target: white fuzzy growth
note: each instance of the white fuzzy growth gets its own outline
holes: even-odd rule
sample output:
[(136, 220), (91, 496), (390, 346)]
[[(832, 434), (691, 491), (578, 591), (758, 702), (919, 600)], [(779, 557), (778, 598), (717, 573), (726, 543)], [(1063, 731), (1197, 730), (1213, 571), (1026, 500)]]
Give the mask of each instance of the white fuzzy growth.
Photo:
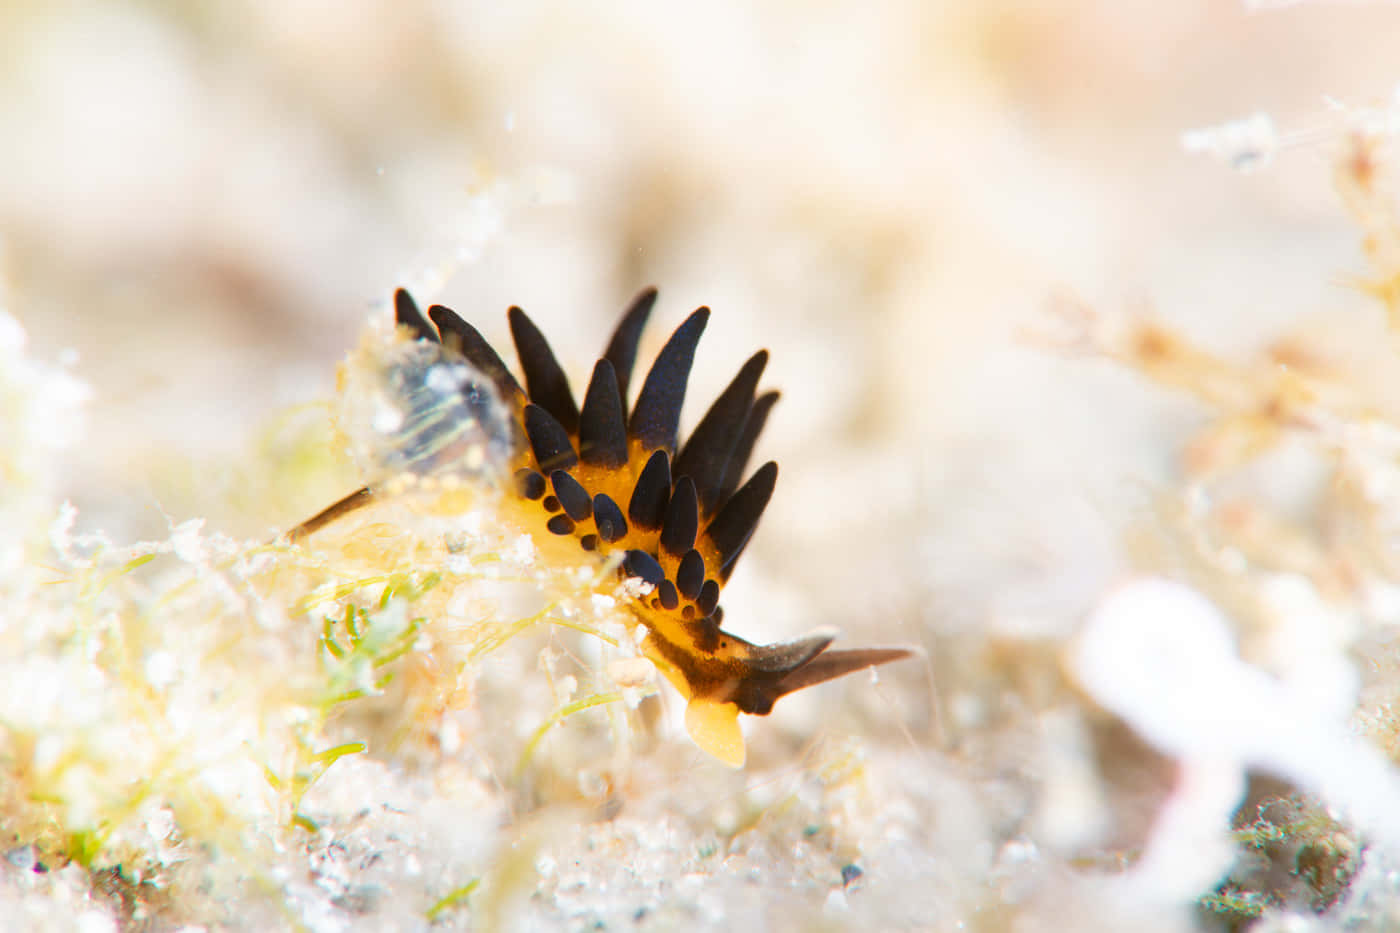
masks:
[[(1317, 795), (1371, 832), (1379, 843), (1400, 850), (1400, 817), (1392, 803), (1400, 797), (1400, 776), (1381, 753), (1349, 730), (1335, 683), (1320, 695), (1310, 678), (1280, 680), (1238, 658), (1228, 621), (1214, 605), (1188, 586), (1159, 579), (1143, 579), (1118, 588), (1092, 614), (1073, 649), (1069, 664), (1080, 685), (1098, 702), (1122, 718), (1151, 743), (1181, 760), (1182, 779), (1159, 820), (1139, 871), (1164, 896), (1189, 900), (1229, 868), (1228, 819), (1243, 789), (1245, 770), (1265, 770)], [(1309, 612), (1304, 601), (1279, 611)], [(1305, 619), (1289, 630), (1306, 630)]]
[(203, 519), (192, 519), (173, 528), (170, 538), (170, 547), (176, 557), (190, 564), (202, 564), (208, 557), (202, 532), (205, 523)]
[(178, 659), (170, 651), (156, 651), (149, 655), (145, 662), (144, 669), (147, 681), (158, 691), (171, 685), (178, 675)]
[[(1186, 153), (1211, 156), (1244, 173), (1268, 167), (1279, 153), (1286, 150), (1331, 142), (1346, 134), (1355, 133), (1374, 138), (1394, 138), (1400, 134), (1400, 87), (1396, 88), (1389, 103), (1376, 107), (1351, 105), (1337, 100), (1328, 100), (1328, 115), (1311, 124), (1286, 132), (1281, 132), (1270, 115), (1261, 112), (1211, 127), (1189, 130), (1181, 134), (1180, 143)], [(1288, 5), (1302, 0), (1254, 0), (1254, 5), (1262, 7)]]
[(1257, 113), (1248, 117), (1213, 127), (1186, 131), (1181, 138), (1182, 148), (1188, 153), (1209, 155), (1225, 162), (1237, 170), (1250, 171), (1267, 166), (1276, 154), (1279, 143), (1278, 135), (1272, 118), (1266, 113)]
[(1112, 593), (1090, 617), (1072, 655), (1075, 676), (1097, 701), (1129, 722), (1146, 738), (1172, 755), (1231, 754), (1237, 741), (1232, 724), (1222, 724), (1224, 711), (1255, 699), (1248, 671), (1238, 661), (1228, 624), (1214, 606), (1189, 587), (1156, 579), (1132, 583)]
[(607, 671), (610, 678), (620, 687), (629, 688), (648, 686), (654, 681), (655, 668), (651, 661), (643, 657), (616, 658), (608, 664)]

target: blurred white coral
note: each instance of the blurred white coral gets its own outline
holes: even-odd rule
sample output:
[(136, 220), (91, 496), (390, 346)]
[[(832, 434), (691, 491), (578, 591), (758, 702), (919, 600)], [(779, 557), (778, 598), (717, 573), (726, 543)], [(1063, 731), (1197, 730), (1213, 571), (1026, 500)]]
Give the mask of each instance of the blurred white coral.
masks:
[[(1400, 774), (1377, 748), (1355, 734), (1346, 716), (1350, 705), (1316, 693), (1309, 682), (1276, 677), (1239, 659), (1230, 623), (1214, 605), (1187, 585), (1150, 577), (1125, 584), (1109, 595), (1089, 618), (1073, 646), (1069, 662), (1076, 680), (1095, 700), (1180, 763), (1176, 788), (1159, 816), (1148, 847), (1129, 880), (1179, 901), (1195, 899), (1222, 876), (1234, 859), (1230, 819), (1243, 794), (1246, 771), (1269, 772), (1316, 796), (1352, 819), (1361, 830), (1393, 853), (1400, 853), (1400, 821), (1392, 802), (1400, 796)], [(1312, 611), (1305, 599), (1292, 605), (1276, 604), (1279, 613)], [(1311, 650), (1340, 659), (1343, 647), (1313, 645)]]

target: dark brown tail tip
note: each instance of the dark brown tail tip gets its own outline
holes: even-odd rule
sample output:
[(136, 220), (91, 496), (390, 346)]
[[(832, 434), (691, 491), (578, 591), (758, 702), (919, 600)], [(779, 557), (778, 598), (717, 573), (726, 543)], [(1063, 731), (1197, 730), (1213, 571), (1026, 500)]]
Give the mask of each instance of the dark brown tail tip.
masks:
[(781, 678), (777, 685), (777, 696), (782, 696), (800, 689), (818, 684), (864, 669), (915, 656), (919, 653), (916, 649), (908, 647), (887, 647), (825, 651)]

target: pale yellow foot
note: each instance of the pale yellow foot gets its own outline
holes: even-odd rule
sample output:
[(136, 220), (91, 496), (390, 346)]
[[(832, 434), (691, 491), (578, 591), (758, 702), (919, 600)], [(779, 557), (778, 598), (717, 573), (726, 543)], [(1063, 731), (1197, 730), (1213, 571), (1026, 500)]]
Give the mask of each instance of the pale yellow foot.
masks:
[(739, 708), (733, 703), (716, 701), (697, 697), (690, 700), (686, 708), (685, 723), (688, 733), (697, 746), (730, 767), (737, 769), (743, 767), (746, 759), (746, 750), (743, 735), (738, 722)]

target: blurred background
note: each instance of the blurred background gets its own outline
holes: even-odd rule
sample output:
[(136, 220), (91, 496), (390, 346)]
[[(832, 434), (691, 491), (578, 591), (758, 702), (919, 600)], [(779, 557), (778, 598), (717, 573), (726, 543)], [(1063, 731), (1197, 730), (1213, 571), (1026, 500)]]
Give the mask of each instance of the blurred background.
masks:
[(963, 631), (1057, 634), (1124, 568), (1123, 529), (1142, 520), (1150, 491), (1173, 481), (1175, 451), (1202, 413), (1107, 362), (1070, 357), (1032, 336), (1066, 294), (1108, 313), (1149, 311), (1216, 351), (1240, 353), (1312, 316), (1375, 329), (1379, 315), (1341, 282), (1361, 262), (1356, 235), (1329, 187), (1335, 139), (1294, 149), (1250, 175), (1181, 149), (1181, 133), (1267, 111), (1282, 128), (1308, 129), (1327, 119), (1327, 99), (1384, 106), (1397, 80), (1400, 10), (1391, 5), (1321, 4), (1268, 8), (1230, 2), (723, 2), (704, 5), (398, 2), (18, 2), (0, 6), (0, 274), (4, 304), (27, 328), (36, 357), (66, 358), (95, 391), (85, 437), (59, 481), (89, 526), (123, 538), (164, 535), (171, 524), (204, 515), (211, 530), (264, 536), (326, 504), (327, 487), (264, 502), (239, 493), (260, 432), (291, 407), (331, 398), (336, 364), (399, 284), (457, 309), (503, 348), (507, 305), (526, 307), (581, 383), (625, 301), (651, 283), (663, 296), (644, 360), (686, 312), (703, 302), (716, 310), (697, 362), (689, 424), (756, 345), (774, 351), (765, 384), (784, 391), (761, 453), (783, 464), (777, 496), (727, 600), (734, 630), (763, 641), (829, 622), (882, 641), (954, 639)]
[[(1094, 872), (1128, 865), (1181, 783), (1177, 765), (1087, 699), (1061, 662), (1086, 609), (1161, 541), (1208, 524), (1163, 520), (1163, 500), (1183, 489), (1193, 439), (1215, 414), (1100, 355), (1070, 352), (1057, 309), (1087, 307), (1105, 318), (1152, 319), (1228, 361), (1264, 357), (1266, 373), (1331, 368), (1377, 390), (1341, 416), (1400, 410), (1384, 311), (1355, 287), (1369, 266), (1332, 181), (1348, 132), (1338, 109), (1389, 108), (1391, 146), (1399, 123), (1400, 6), (1390, 4), (1004, 0), (858, 3), (727, 0), (706, 4), (305, 0), (13, 0), (0, 4), (0, 304), (28, 331), (30, 358), (61, 362), (93, 388), (79, 444), (50, 480), (78, 509), (78, 532), (103, 530), (117, 542), (214, 533), (260, 541), (317, 511), (358, 482), (331, 430), (337, 365), (399, 286), (457, 309), (510, 357), (505, 308), (524, 306), (581, 386), (624, 304), (647, 284), (662, 291), (643, 361), (694, 306), (715, 309), (694, 369), (687, 425), (759, 345), (773, 352), (763, 387), (783, 391), (758, 454), (783, 468), (774, 501), (725, 596), (727, 628), (760, 643), (834, 623), (851, 643), (916, 643), (930, 658), (797, 694), (752, 728), (749, 771), (715, 777), (679, 742), (616, 771), (626, 815), (583, 827), (640, 825), (654, 842), (617, 850), (571, 835), (558, 852), (590, 884), (649, 846), (673, 860), (610, 884), (659, 883), (659, 899), (699, 876), (686, 858), (774, 802), (775, 828), (742, 858), (734, 839), (693, 894), (757, 916), (806, 901), (791, 846), (821, 853), (813, 884), (845, 905), (846, 859), (868, 872), (867, 912), (911, 904), (900, 917), (975, 916), (990, 931), (1033, 889), (1044, 919), (1015, 929), (1146, 928), (1104, 912)], [(1285, 143), (1244, 167), (1185, 150), (1182, 134), (1267, 112)], [(1277, 461), (1232, 473), (1207, 492), (1301, 503), (1322, 484), (1320, 470), (1279, 469)], [(1317, 521), (1312, 561), (1338, 571), (1336, 591), (1364, 603), (1367, 563), (1325, 562), (1363, 539), (1344, 523)], [(472, 688), (514, 713), (546, 701), (534, 657)], [(1285, 550), (1294, 542), (1226, 507), (1219, 592), (1244, 585), (1233, 545), (1251, 533)], [(1293, 641), (1286, 659), (1352, 666), (1350, 628), (1315, 612), (1325, 642)], [(784, 808), (797, 786), (813, 815), (847, 807), (852, 818), (826, 852)], [(419, 817), (451, 836), (513, 852), (516, 829), (477, 806), (482, 832), (457, 832), (453, 818)], [(1222, 424), (1287, 418), (1247, 391)], [(487, 720), (508, 745), (546, 713)], [(1358, 661), (1392, 706), (1394, 665)], [(1190, 878), (1165, 900), (1189, 904), (1214, 878)], [(1240, 651), (1256, 661), (1269, 644), (1245, 623)], [(1397, 591), (1373, 615), (1391, 645)], [(474, 756), (445, 745), (436, 779)], [(346, 813), (359, 813), (365, 782), (345, 782)], [(1237, 795), (1228, 794), (1209, 827), (1220, 835)], [(822, 761), (870, 791), (863, 804)], [(1376, 539), (1384, 565), (1394, 551), (1390, 524)], [(652, 833), (690, 813), (692, 833)], [(1352, 710), (1354, 682), (1332, 691)]]

